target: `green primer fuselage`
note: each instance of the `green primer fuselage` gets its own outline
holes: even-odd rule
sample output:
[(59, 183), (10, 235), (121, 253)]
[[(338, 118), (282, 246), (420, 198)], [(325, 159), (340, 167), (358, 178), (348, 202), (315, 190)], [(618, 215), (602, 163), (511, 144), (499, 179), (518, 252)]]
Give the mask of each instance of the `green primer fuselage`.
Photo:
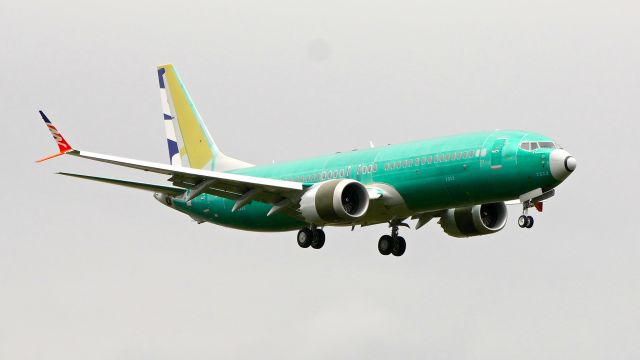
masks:
[[(544, 148), (529, 151), (518, 148), (522, 141), (553, 141), (542, 135), (518, 131), (495, 131), (493, 132), (473, 133), (354, 151), (277, 164), (264, 165), (230, 171), (234, 173), (269, 178), (298, 181), (310, 185), (335, 178), (348, 178), (357, 180), (366, 185), (385, 184), (397, 190), (410, 214), (516, 199), (520, 195), (541, 187), (545, 191), (561, 183), (551, 175), (549, 160), (552, 149)], [(238, 229), (257, 231), (285, 231), (298, 229), (308, 224), (294, 217), (281, 213), (266, 216), (272, 205), (254, 201), (235, 212), (231, 211), (235, 201), (203, 193), (188, 204), (179, 198), (174, 199), (174, 207), (196, 219)]]

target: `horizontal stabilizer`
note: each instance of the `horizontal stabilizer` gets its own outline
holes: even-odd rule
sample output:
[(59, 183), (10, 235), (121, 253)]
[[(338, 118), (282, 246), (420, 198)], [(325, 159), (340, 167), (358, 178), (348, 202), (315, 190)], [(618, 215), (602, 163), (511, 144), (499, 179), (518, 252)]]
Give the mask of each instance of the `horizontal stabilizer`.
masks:
[(116, 179), (106, 178), (84, 175), (61, 172), (57, 174), (73, 177), (89, 180), (107, 183), (121, 186), (154, 192), (162, 193), (170, 195), (181, 196), (186, 190), (186, 189), (143, 183), (129, 181)]

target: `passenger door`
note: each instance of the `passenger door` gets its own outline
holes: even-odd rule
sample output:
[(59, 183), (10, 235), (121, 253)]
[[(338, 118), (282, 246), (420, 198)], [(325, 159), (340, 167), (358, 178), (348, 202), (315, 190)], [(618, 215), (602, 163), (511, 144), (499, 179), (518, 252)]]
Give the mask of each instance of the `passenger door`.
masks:
[(498, 169), (502, 168), (502, 164), (503, 150), (505, 146), (506, 142), (506, 138), (499, 138), (494, 141), (491, 151), (491, 169)]

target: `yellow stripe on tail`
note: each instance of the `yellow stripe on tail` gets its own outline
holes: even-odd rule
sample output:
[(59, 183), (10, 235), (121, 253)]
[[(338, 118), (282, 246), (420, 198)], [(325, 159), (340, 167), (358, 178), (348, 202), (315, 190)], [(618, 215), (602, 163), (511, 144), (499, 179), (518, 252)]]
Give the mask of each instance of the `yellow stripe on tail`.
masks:
[(166, 132), (171, 163), (178, 166), (187, 166), (198, 169), (225, 171), (253, 165), (226, 156), (219, 150), (196, 108), (188, 92), (172, 64), (158, 66), (158, 74)]

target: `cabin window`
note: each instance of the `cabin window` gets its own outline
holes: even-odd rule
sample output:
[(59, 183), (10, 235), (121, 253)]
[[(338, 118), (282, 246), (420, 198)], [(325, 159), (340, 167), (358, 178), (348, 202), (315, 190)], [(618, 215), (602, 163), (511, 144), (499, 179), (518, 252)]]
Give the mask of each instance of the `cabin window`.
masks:
[(446, 161), (449, 161), (450, 159), (450, 154), (446, 154)]
[[(422, 157), (421, 164), (424, 165), (425, 165), (427, 161), (427, 157)], [(431, 157), (429, 157), (429, 165), (431, 162)]]
[(390, 163), (390, 168), (392, 171), (395, 167), (395, 162), (391, 162), (393, 163)]
[[(462, 158), (462, 154), (460, 151), (457, 155), (457, 159), (460, 160)], [(465, 154), (466, 156), (466, 153)]]
[(364, 166), (362, 168), (362, 173), (363, 175), (367, 173), (367, 168), (368, 167)]
[(468, 153), (468, 157), (471, 158), (472, 158), (474, 154), (474, 150), (470, 150)]
[(350, 177), (351, 171), (351, 166), (349, 166), (347, 167), (346, 176), (349, 177)]
[(361, 165), (358, 165), (356, 174), (359, 175), (361, 171)]
[(389, 164), (387, 163), (385, 163), (384, 169), (386, 172), (389, 168)]
[(377, 172), (378, 168), (378, 164), (377, 163), (373, 165), (373, 172)]
[[(432, 156), (428, 156), (427, 161), (428, 164), (431, 164), (433, 160)], [(422, 163), (424, 164), (425, 162), (425, 158), (423, 157)]]
[(481, 151), (480, 156), (485, 157), (487, 153), (487, 149), (485, 148), (484, 147)]
[(344, 177), (344, 169), (341, 169), (340, 172), (340, 177)]
[(338, 178), (338, 170), (335, 170), (334, 173), (334, 178)]
[(412, 167), (413, 163), (413, 159), (409, 159), (408, 163), (408, 167)]
[(396, 166), (398, 169), (401, 168), (401, 161), (398, 161), (396, 164)]

